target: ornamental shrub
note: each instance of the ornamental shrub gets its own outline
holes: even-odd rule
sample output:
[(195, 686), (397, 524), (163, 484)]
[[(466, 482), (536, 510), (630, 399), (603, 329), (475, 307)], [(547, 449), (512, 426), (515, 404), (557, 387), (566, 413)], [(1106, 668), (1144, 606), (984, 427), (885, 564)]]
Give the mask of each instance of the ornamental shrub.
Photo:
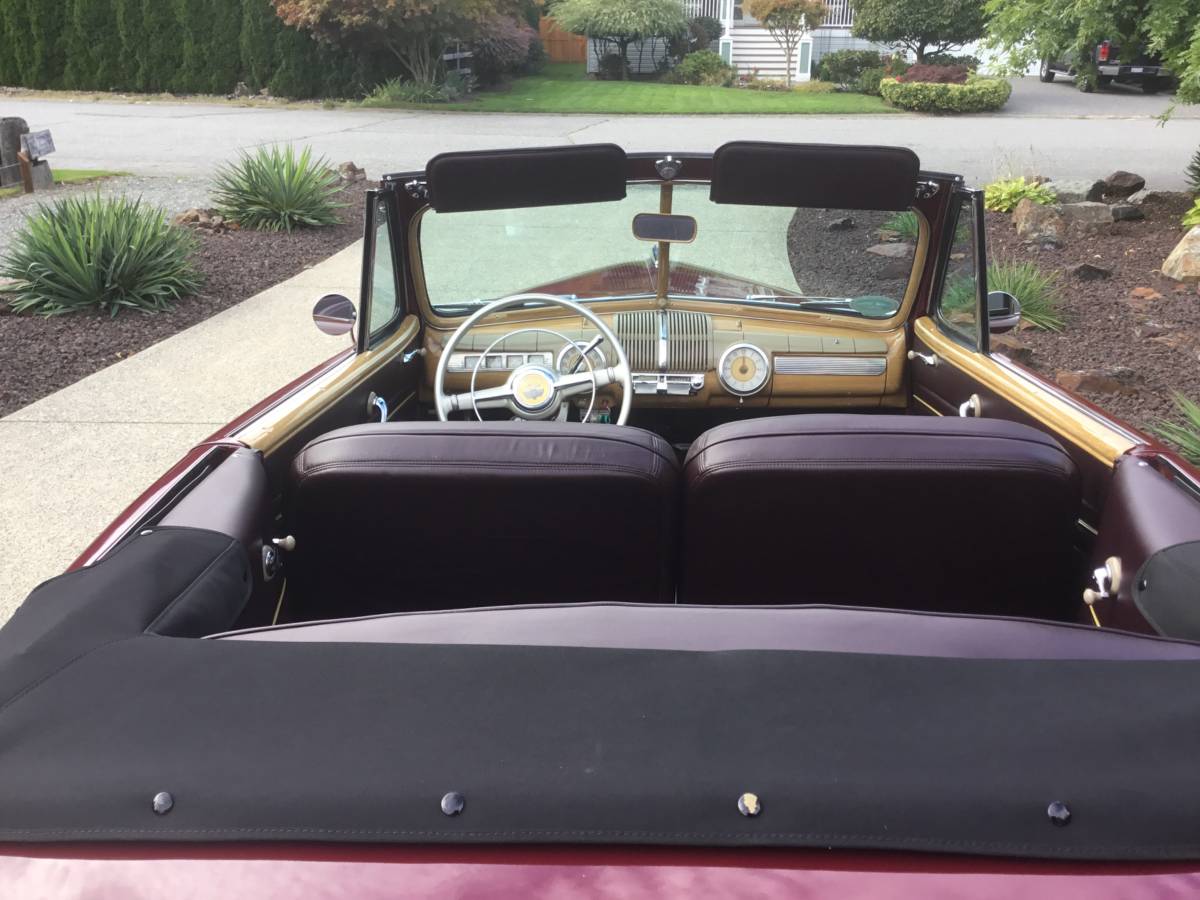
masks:
[(902, 82), (894, 78), (887, 78), (880, 83), (880, 94), (886, 102), (898, 107), (916, 111), (954, 113), (967, 113), (991, 111), (1001, 108), (1007, 101), (1011, 93), (1011, 85), (1006, 79), (969, 78), (965, 84)]
[[(1018, 262), (998, 261), (987, 266), (987, 284), (989, 291), (1005, 291), (1016, 297), (1020, 303), (1022, 319), (1037, 328), (1053, 332), (1061, 332), (1065, 324), (1061, 310), (1064, 301), (1056, 277), (1028, 261)], [(971, 308), (976, 301), (976, 283), (974, 277), (957, 276), (947, 279), (942, 298), (942, 307), (950, 311)]]
[(339, 211), (342, 207), (334, 200), (338, 190), (338, 177), (323, 159), (313, 159), (311, 149), (306, 147), (299, 156), (291, 145), (285, 147), (260, 148), (252, 154), (243, 154), (236, 162), (224, 166), (216, 173), (212, 195), (218, 210), (225, 218), (243, 227), (269, 231), (291, 231), (299, 227), (314, 227), (340, 224)]
[(716, 52), (709, 50), (701, 50), (686, 55), (673, 72), (673, 80), (682, 84), (705, 85), (727, 85), (731, 83), (735, 72)]
[(12, 309), (50, 316), (88, 310), (106, 311), (115, 317), (123, 308), (152, 312), (167, 309), (178, 299), (198, 291), (202, 279), (189, 260), (196, 243), (192, 233), (169, 224), (162, 210), (141, 205), (141, 200), (101, 198), (97, 195), (62, 199), (28, 218), (0, 270), (0, 275), (14, 280)]
[(1198, 148), (1194, 154), (1185, 170), (1185, 175), (1189, 185), (1193, 193), (1200, 193), (1200, 148)]
[(471, 64), (473, 74), (481, 84), (491, 85), (499, 82), (506, 76), (521, 70), (528, 62), (531, 44), (537, 35), (529, 26), (510, 17), (496, 14), (488, 17), (480, 26), (479, 34), (472, 45), (474, 55)]
[(854, 91), (874, 96), (880, 96), (880, 82), (889, 75), (883, 67), (864, 69), (854, 84)]
[(868, 50), (841, 50), (824, 55), (818, 63), (817, 76), (820, 80), (846, 86), (855, 85), (864, 71), (881, 67), (885, 64), (883, 58), (879, 52)]
[(1182, 224), (1187, 227), (1200, 225), (1200, 199), (1197, 199), (1189, 210), (1185, 214), (1182, 219)]
[(897, 75), (897, 80), (908, 83), (909, 82), (959, 84), (965, 84), (969, 74), (967, 69), (962, 66), (945, 66), (922, 64), (915, 64), (907, 68), (903, 74)]
[(1161, 421), (1151, 429), (1155, 435), (1174, 445), (1188, 461), (1194, 465), (1200, 466), (1200, 405), (1181, 394), (1176, 394), (1175, 401), (1180, 421)]
[(924, 64), (939, 66), (962, 66), (973, 72), (978, 70), (982, 61), (977, 57), (967, 54), (937, 53), (927, 53), (923, 60)]
[(1047, 205), (1056, 202), (1057, 198), (1054, 192), (1040, 183), (1027, 180), (1022, 176), (998, 180), (985, 187), (985, 208), (990, 211), (1007, 213), (1013, 211), (1020, 201), (1026, 199), (1041, 205)]

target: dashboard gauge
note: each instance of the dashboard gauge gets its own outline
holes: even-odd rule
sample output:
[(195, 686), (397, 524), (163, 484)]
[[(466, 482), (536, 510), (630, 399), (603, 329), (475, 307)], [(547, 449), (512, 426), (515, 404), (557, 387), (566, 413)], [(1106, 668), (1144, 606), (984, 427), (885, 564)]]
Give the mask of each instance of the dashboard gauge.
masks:
[(727, 391), (738, 396), (748, 396), (759, 392), (767, 383), (770, 365), (766, 354), (754, 345), (742, 343), (731, 346), (725, 351), (720, 360), (718, 369), (721, 382)]
[[(556, 359), (555, 368), (561, 375), (571, 374), (573, 369), (576, 372), (586, 372), (588, 368), (582, 361), (580, 356), (581, 352), (589, 344), (581, 341), (565, 345), (559, 353)], [(608, 364), (603, 353), (597, 346), (588, 351), (593, 370), (600, 370), (606, 368)]]

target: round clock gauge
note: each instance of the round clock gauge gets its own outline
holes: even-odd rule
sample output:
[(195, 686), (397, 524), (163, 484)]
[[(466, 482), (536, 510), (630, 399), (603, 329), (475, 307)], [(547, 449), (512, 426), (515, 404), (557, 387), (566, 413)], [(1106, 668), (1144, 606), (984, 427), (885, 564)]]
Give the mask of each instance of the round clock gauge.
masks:
[(765, 388), (769, 375), (770, 365), (769, 359), (763, 351), (754, 345), (742, 343), (730, 346), (721, 357), (718, 370), (721, 382), (727, 391), (737, 396), (750, 396)]

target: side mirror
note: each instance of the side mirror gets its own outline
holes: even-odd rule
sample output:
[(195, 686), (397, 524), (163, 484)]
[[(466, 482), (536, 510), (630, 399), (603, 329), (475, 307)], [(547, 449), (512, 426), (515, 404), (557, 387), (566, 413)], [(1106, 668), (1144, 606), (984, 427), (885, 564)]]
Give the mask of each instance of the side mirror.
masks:
[(336, 294), (329, 294), (318, 300), (313, 309), (312, 316), (317, 328), (323, 333), (334, 336), (338, 336), (352, 332), (357, 316), (353, 302), (344, 296)]
[(1008, 332), (1017, 327), (1021, 318), (1021, 306), (1019, 301), (1013, 294), (1003, 291), (993, 291), (988, 294), (988, 321), (990, 333), (996, 334)]

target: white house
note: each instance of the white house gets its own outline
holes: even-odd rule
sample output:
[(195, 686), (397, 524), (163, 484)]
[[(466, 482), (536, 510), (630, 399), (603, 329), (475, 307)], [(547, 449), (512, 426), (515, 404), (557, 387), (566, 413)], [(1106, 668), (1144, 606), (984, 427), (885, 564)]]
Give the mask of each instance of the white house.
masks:
[[(741, 74), (757, 73), (760, 78), (783, 78), (786, 73), (786, 61), (784, 53), (765, 27), (743, 10), (742, 0), (681, 0), (687, 17), (709, 16), (722, 22), (724, 34), (714, 48)], [(794, 81), (806, 81), (815, 76), (816, 63), (827, 53), (845, 49), (885, 49), (877, 45), (852, 36), (853, 12), (849, 0), (825, 0), (829, 12), (822, 26), (806, 35), (797, 49), (793, 77)], [(652, 73), (666, 55), (666, 41), (648, 41), (630, 46), (629, 55), (632, 70), (636, 73)], [(595, 72), (599, 66), (595, 51), (589, 40), (588, 71)]]

